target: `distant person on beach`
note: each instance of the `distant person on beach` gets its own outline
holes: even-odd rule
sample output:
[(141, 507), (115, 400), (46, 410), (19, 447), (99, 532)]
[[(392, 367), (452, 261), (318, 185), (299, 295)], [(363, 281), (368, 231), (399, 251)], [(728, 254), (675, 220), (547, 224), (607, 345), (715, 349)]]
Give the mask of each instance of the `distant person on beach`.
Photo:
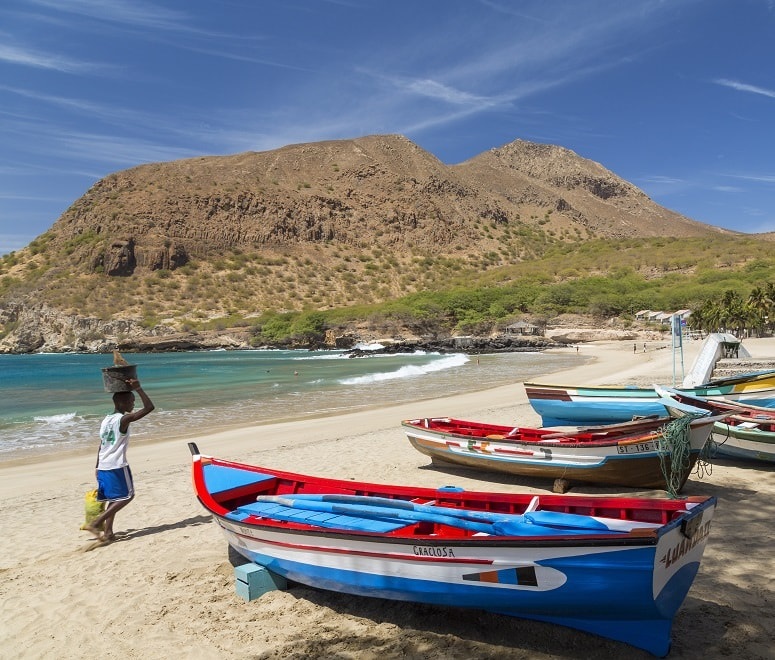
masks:
[[(98, 489), (97, 499), (108, 503), (105, 511), (84, 528), (100, 540), (109, 542), (114, 540), (113, 524), (116, 513), (127, 505), (134, 497), (133, 480), (126, 456), (130, 436), (129, 425), (150, 413), (155, 407), (151, 400), (144, 391), (138, 379), (130, 378), (125, 381), (132, 390), (113, 393), (115, 411), (104, 418), (100, 428), (100, 444), (96, 469), (96, 474)], [(143, 408), (133, 413), (135, 398), (134, 391), (138, 394), (143, 404)]]

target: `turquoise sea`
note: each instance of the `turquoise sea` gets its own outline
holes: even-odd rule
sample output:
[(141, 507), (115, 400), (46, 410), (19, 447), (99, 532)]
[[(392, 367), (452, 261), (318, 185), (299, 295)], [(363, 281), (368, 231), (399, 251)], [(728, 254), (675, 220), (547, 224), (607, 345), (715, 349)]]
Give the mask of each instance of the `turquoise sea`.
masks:
[[(222, 427), (336, 414), (374, 406), (436, 398), (524, 381), (585, 361), (578, 354), (516, 353), (470, 356), (463, 354), (376, 354), (353, 359), (341, 351), (280, 351), (254, 350), (139, 354), (126, 354), (126, 359), (137, 366), (138, 377), (156, 405), (156, 411), (133, 426), (133, 437), (148, 440), (212, 431)], [(112, 366), (112, 355), (78, 354), (33, 354), (29, 355), (0, 355), (0, 462), (30, 456), (37, 452), (54, 452), (93, 446), (101, 418), (113, 409), (110, 395), (103, 390), (101, 368)]]

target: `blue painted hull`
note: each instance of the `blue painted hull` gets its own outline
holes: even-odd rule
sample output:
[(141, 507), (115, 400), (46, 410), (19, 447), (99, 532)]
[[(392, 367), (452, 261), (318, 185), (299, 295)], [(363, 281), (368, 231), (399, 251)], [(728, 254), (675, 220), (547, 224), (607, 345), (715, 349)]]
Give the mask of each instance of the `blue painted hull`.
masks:
[(638, 417), (656, 416), (660, 417), (665, 415), (666, 411), (664, 406), (657, 401), (639, 400), (632, 399), (616, 400), (611, 399), (604, 401), (579, 400), (570, 402), (564, 401), (531, 401), (532, 408), (541, 416), (543, 427), (560, 426), (603, 425), (623, 422)]
[[(531, 406), (541, 417), (543, 426), (557, 426), (600, 425), (624, 422), (640, 416), (664, 416), (667, 411), (655, 389), (630, 386), (621, 387), (569, 386), (525, 383), (526, 392)], [(732, 401), (775, 409), (775, 373), (767, 371), (716, 381), (696, 388), (676, 390), (693, 396)]]
[[(444, 606), (476, 608), (517, 617), (539, 620), (582, 630), (637, 646), (657, 656), (665, 656), (669, 650), (672, 620), (690, 587), (699, 568), (702, 550), (693, 545), (694, 556), (671, 576), (655, 596), (654, 591), (654, 570), (661, 568), (669, 546), (680, 547), (682, 539), (676, 534), (672, 541), (649, 547), (627, 547), (608, 550), (592, 546), (574, 548), (565, 556), (552, 556), (555, 549), (494, 550), (490, 556), (513, 555), (509, 560), (499, 556), (498, 564), (507, 566), (496, 571), (468, 565), (464, 560), (471, 550), (449, 544), (445, 550), (460, 557), (462, 566), (436, 571), (432, 564), (422, 565), (420, 571), (403, 571), (399, 563), (416, 559), (417, 548), (388, 547), (376, 552), (357, 543), (348, 550), (339, 545), (327, 558), (325, 548), (316, 546), (313, 561), (300, 559), (310, 549), (307, 541), (296, 551), (293, 540), (286, 538), (278, 545), (271, 535), (257, 539), (253, 529), (250, 539), (226, 521), (219, 521), (230, 543), (247, 558), (292, 581), (317, 588), (344, 593)], [(471, 577), (486, 574), (481, 580)], [(402, 551), (410, 555), (400, 559)], [(362, 552), (370, 556), (364, 561)], [(392, 555), (379, 557), (382, 552)]]

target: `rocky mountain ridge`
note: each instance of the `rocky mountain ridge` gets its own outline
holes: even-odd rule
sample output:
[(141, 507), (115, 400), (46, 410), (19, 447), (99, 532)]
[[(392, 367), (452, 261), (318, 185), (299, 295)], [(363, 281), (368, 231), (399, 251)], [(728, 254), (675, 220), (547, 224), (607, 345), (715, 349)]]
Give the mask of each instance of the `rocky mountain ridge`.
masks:
[(567, 240), (645, 236), (694, 236), (725, 231), (699, 223), (655, 204), (643, 192), (599, 165), (560, 147), (518, 141), (484, 153), (461, 164), (448, 166), (402, 136), (372, 136), (357, 139), (288, 146), (274, 151), (194, 159), (142, 166), (110, 175), (97, 183), (68, 209), (51, 230), (63, 241), (92, 232), (106, 239), (90, 255), (92, 268), (102, 267), (108, 275), (129, 275), (136, 269), (175, 269), (193, 257), (206, 257), (224, 249), (329, 243), (361, 249), (377, 246), (387, 249), (426, 248), (450, 254), (462, 248), (493, 245), (475, 227), (482, 222), (548, 230)]
[(0, 260), (0, 351), (58, 350), (93, 344), (105, 336), (115, 343), (125, 336), (155, 336), (186, 332), (186, 324), (236, 313), (249, 317), (267, 310), (326, 309), (393, 299), (417, 291), (441, 289), (454, 281), (468, 282), (488, 271), (539, 257), (549, 246), (601, 238), (718, 236), (731, 233), (687, 218), (653, 203), (644, 193), (600, 165), (561, 147), (516, 141), (456, 165), (447, 165), (401, 135), (388, 135), (287, 146), (273, 151), (149, 164), (114, 173), (102, 179), (71, 205), (46, 233), (10, 259)]

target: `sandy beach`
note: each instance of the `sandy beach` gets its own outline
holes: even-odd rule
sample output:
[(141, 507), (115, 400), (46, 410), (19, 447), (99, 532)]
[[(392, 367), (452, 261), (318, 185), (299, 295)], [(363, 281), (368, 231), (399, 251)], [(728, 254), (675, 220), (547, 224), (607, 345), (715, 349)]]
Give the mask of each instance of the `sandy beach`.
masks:
[[(411, 449), (399, 425), (401, 418), (449, 415), (502, 423), (539, 424), (520, 382), (510, 386), (464, 395), (326, 418), (238, 429), (198, 437), (194, 427), (189, 437), (131, 445), (129, 455), (138, 495), (116, 518), (117, 542), (92, 549), (89, 535), (78, 529), (83, 520), (83, 494), (94, 485), (93, 454), (66, 455), (29, 464), (0, 464), (0, 609), (0, 657), (5, 658), (446, 658), (649, 658), (645, 652), (574, 630), (482, 612), (355, 597), (296, 586), (247, 603), (237, 596), (226, 541), (192, 493), (188, 441), (195, 441), (203, 453), (281, 469), (355, 480), (436, 487), (453, 484), (476, 490), (551, 492), (552, 482), (490, 474), (432, 469), (428, 458)], [(775, 471), (771, 465), (715, 460), (708, 470), (691, 476), (683, 495), (715, 495), (720, 501), (699, 575), (674, 622), (671, 658), (775, 658), (775, 614), (773, 610)], [(595, 342), (579, 348), (596, 359), (591, 364), (533, 380), (569, 384), (672, 383), (674, 366), (671, 351), (663, 344), (634, 354), (632, 342)], [(595, 493), (664, 496), (664, 492), (574, 485), (571, 494)], [(744, 345), (753, 357), (775, 357), (774, 339), (745, 340)], [(690, 367), (701, 342), (688, 342), (684, 363)], [(153, 382), (144, 385), (153, 396)]]

